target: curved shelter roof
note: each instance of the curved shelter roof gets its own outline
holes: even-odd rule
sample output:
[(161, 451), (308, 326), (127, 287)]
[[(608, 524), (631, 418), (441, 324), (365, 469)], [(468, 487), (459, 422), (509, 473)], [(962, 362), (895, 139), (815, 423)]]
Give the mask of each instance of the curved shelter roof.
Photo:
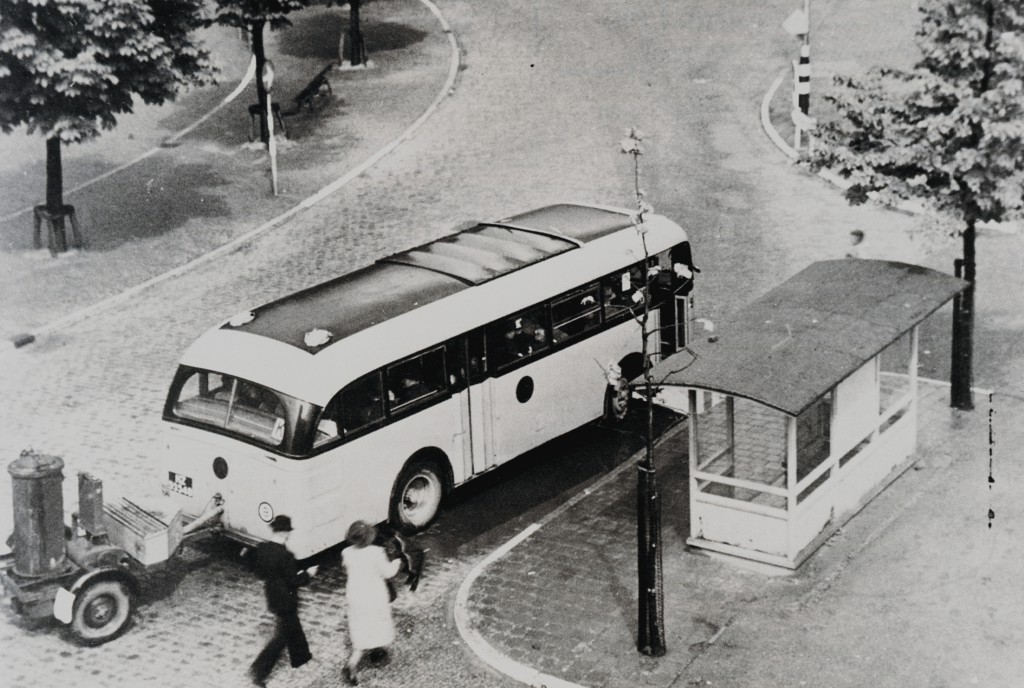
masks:
[(655, 381), (664, 379), (663, 384), (701, 388), (750, 399), (792, 415), (798, 415), (832, 388), (968, 286), (965, 281), (931, 269), (892, 261), (844, 259), (816, 262), (735, 314), (716, 328), (717, 341), (702, 340), (677, 353), (661, 362), (651, 370)]

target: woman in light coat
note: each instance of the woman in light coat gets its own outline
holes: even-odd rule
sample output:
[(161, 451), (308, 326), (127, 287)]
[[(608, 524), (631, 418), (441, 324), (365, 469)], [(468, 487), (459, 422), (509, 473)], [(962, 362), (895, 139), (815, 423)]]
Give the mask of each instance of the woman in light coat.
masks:
[(344, 670), (344, 677), (349, 686), (358, 683), (357, 674), (358, 664), (367, 650), (386, 648), (394, 641), (395, 633), (386, 581), (398, 574), (402, 560), (389, 560), (384, 549), (373, 544), (376, 534), (374, 527), (362, 521), (356, 521), (350, 527), (346, 538), (351, 545), (342, 550), (342, 562), (347, 573), (346, 594), (348, 609), (348, 624), (352, 653)]

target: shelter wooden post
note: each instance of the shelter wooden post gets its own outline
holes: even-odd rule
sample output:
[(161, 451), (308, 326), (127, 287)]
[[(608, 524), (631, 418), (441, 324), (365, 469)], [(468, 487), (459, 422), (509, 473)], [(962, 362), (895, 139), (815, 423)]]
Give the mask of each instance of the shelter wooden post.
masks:
[(786, 530), (787, 554), (791, 558), (799, 548), (799, 544), (793, 542), (793, 522), (796, 516), (797, 502), (798, 465), (797, 446), (797, 416), (787, 416), (786, 423), (786, 475), (787, 509), (786, 520), (788, 525)]
[[(725, 397), (726, 409), (726, 446), (729, 453), (730, 471), (734, 476), (736, 468), (735, 431), (734, 397), (731, 394)], [(730, 488), (730, 493), (735, 493), (735, 488)]]
[(697, 399), (698, 391), (694, 389), (688, 389), (689, 413), (688, 423), (689, 429), (689, 455), (688, 459), (689, 467), (688, 473), (689, 479), (689, 485), (690, 533), (690, 537), (698, 537), (698, 521), (691, 516), (695, 513), (695, 502), (699, 488), (696, 476), (699, 459), (698, 427), (697, 418)]
[(911, 349), (910, 354), (910, 359), (908, 367), (908, 374), (910, 385), (910, 389), (912, 396), (910, 409), (915, 418), (917, 417), (918, 399), (918, 376), (919, 354), (919, 326), (915, 326), (911, 332), (910, 345)]

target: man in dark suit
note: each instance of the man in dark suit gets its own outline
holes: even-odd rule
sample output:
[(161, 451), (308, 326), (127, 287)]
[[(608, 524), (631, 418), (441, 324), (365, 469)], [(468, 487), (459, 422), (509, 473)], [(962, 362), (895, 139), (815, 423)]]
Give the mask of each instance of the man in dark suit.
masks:
[(298, 614), (298, 588), (308, 582), (310, 577), (316, 574), (316, 566), (300, 572), (294, 555), (285, 546), (292, 527), (290, 516), (278, 515), (271, 522), (272, 537), (270, 541), (261, 543), (247, 553), (259, 577), (264, 580), (268, 610), (276, 616), (275, 633), (251, 665), (250, 674), (255, 685), (262, 687), (285, 647), (287, 646), (292, 667), (300, 667), (312, 658)]

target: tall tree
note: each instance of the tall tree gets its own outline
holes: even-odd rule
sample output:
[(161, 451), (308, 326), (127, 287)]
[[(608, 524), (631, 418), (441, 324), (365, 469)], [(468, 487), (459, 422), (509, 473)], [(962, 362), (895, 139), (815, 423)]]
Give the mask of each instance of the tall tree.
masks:
[(272, 30), (291, 26), (287, 15), (306, 6), (305, 0), (216, 0), (216, 21), (220, 24), (237, 27), (249, 32), (256, 61), (256, 85), (260, 116), (260, 129), (261, 141), (265, 143), (269, 142), (269, 132), (267, 118), (267, 93), (262, 82), (261, 76), (267, 60), (264, 42), (264, 28), (269, 24)]
[(115, 126), (117, 115), (132, 112), (136, 96), (153, 105), (172, 99), (181, 87), (210, 81), (214, 71), (207, 51), (202, 48), (194, 32), (206, 21), (201, 0), (4, 0), (0, 15), (0, 130), (7, 133), (24, 124), (29, 133), (41, 132), (46, 138), (47, 181), (46, 209), (55, 216), (59, 238), (63, 241), (63, 186), (61, 156), (61, 144), (86, 141)]
[(911, 70), (876, 68), (862, 79), (840, 78), (826, 100), (837, 108), (839, 117), (820, 126), (821, 144), (810, 164), (815, 167), (827, 167), (846, 175), (852, 183), (845, 194), (854, 205), (874, 196), (884, 202), (914, 199), (961, 222), (962, 253), (954, 268), (971, 285), (954, 303), (951, 405), (961, 409), (971, 409), (976, 226), (979, 222), (1008, 220), (1020, 216), (1024, 199), (1024, 4), (1019, 0), (920, 0), (921, 21), (915, 39), (922, 56)]
[[(650, 331), (651, 302), (654, 292), (654, 277), (649, 264), (650, 255), (646, 239), (645, 216), (653, 211), (640, 185), (640, 159), (643, 154), (643, 132), (631, 127), (620, 144), (622, 152), (632, 156), (634, 173), (633, 188), (636, 212), (633, 216), (633, 222), (640, 239), (644, 254), (642, 280), (634, 297), (638, 307), (630, 309), (641, 328), (641, 346), (643, 385), (646, 401), (645, 457), (638, 464), (637, 509), (638, 624), (637, 647), (641, 653), (650, 656), (663, 656), (666, 652), (662, 563), (661, 512), (654, 460), (653, 404), (654, 387), (651, 375)], [(628, 403), (629, 387), (621, 383), (615, 386), (624, 390)]]

